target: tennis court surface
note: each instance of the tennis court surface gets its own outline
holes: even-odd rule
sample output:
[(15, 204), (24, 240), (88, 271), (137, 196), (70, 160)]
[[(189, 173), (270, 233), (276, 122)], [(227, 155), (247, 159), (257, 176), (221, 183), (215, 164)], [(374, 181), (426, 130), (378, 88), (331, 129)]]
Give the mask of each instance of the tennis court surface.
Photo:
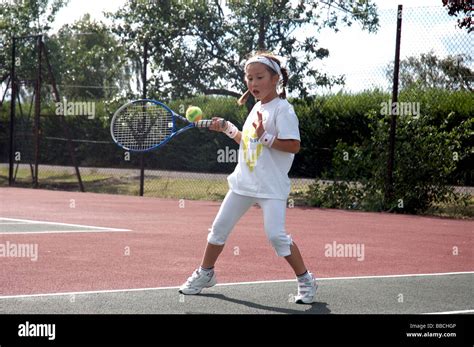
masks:
[(407, 313), (474, 313), (472, 290), (474, 282), (473, 245), (474, 221), (379, 213), (369, 213), (295, 207), (287, 209), (287, 229), (297, 243), (309, 268), (319, 279), (319, 290), (313, 305), (298, 305), (293, 302), (297, 287), (291, 269), (283, 259), (277, 257), (264, 235), (261, 211), (257, 206), (251, 208), (234, 230), (216, 267), (219, 284), (197, 296), (183, 296), (176, 290), (199, 264), (209, 228), (219, 207), (220, 202), (176, 200), (87, 193), (77, 193), (1, 187), (0, 224), (0, 313), (40, 314), (59, 313), (122, 313), (193, 314), (208, 313), (253, 314), (316, 314), (345, 313), (364, 314)]

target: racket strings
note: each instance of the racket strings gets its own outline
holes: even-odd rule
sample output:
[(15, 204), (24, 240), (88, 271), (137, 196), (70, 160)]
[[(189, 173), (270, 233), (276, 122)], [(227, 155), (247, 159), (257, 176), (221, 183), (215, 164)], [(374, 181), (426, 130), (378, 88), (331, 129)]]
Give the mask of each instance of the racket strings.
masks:
[(115, 123), (114, 131), (114, 135), (117, 141), (130, 150), (145, 150), (154, 146), (160, 143), (170, 136), (173, 130), (173, 119), (172, 115), (169, 111), (162, 107), (153, 103), (137, 103), (130, 105), (123, 109)]

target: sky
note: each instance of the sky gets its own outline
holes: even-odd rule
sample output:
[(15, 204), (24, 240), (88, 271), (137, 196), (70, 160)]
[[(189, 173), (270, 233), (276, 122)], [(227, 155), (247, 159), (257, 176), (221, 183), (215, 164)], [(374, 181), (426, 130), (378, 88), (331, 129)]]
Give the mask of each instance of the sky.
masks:
[(394, 61), (396, 36), (396, 10), (399, 3), (403, 5), (403, 11), (400, 56), (403, 59), (433, 50), (439, 56), (444, 57), (450, 54), (461, 53), (468, 53), (474, 58), (472, 35), (468, 36), (467, 32), (456, 27), (456, 19), (447, 15), (447, 11), (441, 6), (441, 0), (412, 0), (406, 1), (385, 0), (376, 2), (379, 9), (380, 28), (376, 34), (369, 33), (361, 30), (360, 26), (356, 24), (353, 28), (346, 28), (337, 33), (329, 30), (322, 30), (320, 41), (321, 45), (327, 47), (330, 52), (329, 58), (319, 64), (330, 73), (346, 73), (346, 83), (349, 90), (362, 90), (367, 86), (373, 85), (389, 87), (385, 72), (387, 65)]
[[(395, 49), (396, 21), (396, 10), (398, 4), (403, 4), (401, 58), (425, 53), (431, 50), (443, 57), (449, 54), (465, 52), (474, 57), (474, 43), (465, 30), (461, 30), (456, 27), (456, 18), (448, 16), (440, 0), (376, 0), (380, 21), (380, 27), (377, 33), (372, 34), (362, 30), (360, 25), (356, 23), (349, 27), (339, 27), (340, 31), (336, 33), (329, 29), (323, 29), (318, 35), (320, 46), (329, 49), (330, 54), (329, 58), (314, 62), (314, 66), (329, 74), (337, 75), (346, 74), (346, 84), (343, 90), (356, 92), (372, 86), (379, 86), (388, 88), (388, 81), (385, 75), (386, 66), (394, 59)], [(103, 15), (103, 11), (115, 11), (124, 4), (127, 0), (70, 0), (68, 5), (59, 12), (53, 27), (55, 31), (66, 23), (72, 23), (86, 13), (90, 13), (93, 18), (108, 22)], [(301, 30), (300, 35), (315, 35), (311, 30)], [(337, 91), (342, 88), (334, 88), (331, 92)], [(324, 92), (330, 90), (322, 90), (318, 92)]]

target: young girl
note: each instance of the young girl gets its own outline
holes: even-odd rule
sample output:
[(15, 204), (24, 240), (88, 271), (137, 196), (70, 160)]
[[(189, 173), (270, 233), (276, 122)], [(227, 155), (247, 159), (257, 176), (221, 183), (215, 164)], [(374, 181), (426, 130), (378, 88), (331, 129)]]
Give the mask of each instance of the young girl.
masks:
[[(239, 104), (244, 104), (250, 93), (258, 100), (248, 116), (242, 130), (238, 130), (236, 126), (228, 121), (224, 129), (219, 126), (221, 118), (213, 118), (212, 130), (223, 132), (240, 145), (238, 163), (234, 171), (228, 178), (229, 190), (213, 223), (207, 238), (208, 243), (200, 266), (178, 290), (183, 294), (199, 294), (203, 288), (211, 287), (217, 284), (214, 266), (232, 229), (243, 215), (256, 202), (262, 207), (264, 222), (264, 230), (277, 255), (285, 258), (296, 274), (298, 285), (298, 294), (295, 298), (295, 303), (309, 303), (313, 302), (317, 287), (314, 277), (306, 268), (299, 250), (285, 229), (286, 202), (290, 191), (290, 181), (287, 175), (295, 155), (300, 150), (300, 138), (298, 126), (298, 120), (293, 108), (286, 99), (285, 87), (288, 82), (288, 71), (281, 67), (279, 59), (268, 53), (259, 53), (247, 61), (245, 67), (245, 79), (248, 90), (239, 100)], [(279, 95), (276, 87), (283, 90)]]

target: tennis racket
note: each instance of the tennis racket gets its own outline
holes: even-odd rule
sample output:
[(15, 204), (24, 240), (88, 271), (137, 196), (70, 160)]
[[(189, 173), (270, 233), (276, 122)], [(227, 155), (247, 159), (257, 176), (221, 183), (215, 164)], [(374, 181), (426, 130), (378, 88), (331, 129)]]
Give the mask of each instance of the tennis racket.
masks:
[[(176, 113), (164, 104), (158, 101), (147, 99), (140, 99), (125, 104), (118, 109), (113, 116), (110, 126), (111, 135), (115, 143), (127, 151), (140, 152), (147, 152), (165, 144), (174, 137), (183, 132), (192, 128), (207, 128), (212, 124), (212, 120), (203, 120), (196, 122), (190, 122), (184, 117)], [(177, 124), (178, 119), (185, 122), (185, 126), (178, 129)], [(226, 122), (223, 118), (221, 122), (221, 127), (225, 127)]]

